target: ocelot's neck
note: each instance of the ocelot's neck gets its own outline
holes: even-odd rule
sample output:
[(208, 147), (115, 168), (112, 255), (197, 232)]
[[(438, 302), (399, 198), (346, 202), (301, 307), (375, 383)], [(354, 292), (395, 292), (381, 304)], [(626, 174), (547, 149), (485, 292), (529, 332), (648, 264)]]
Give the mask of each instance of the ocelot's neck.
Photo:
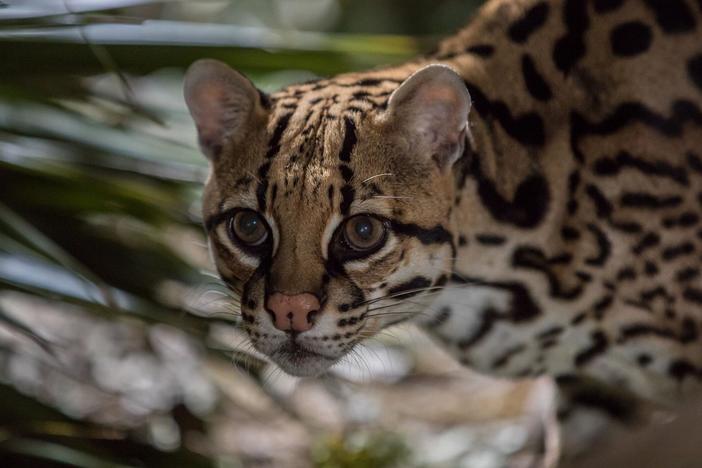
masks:
[(464, 248), (459, 249), (458, 267), (463, 263), (472, 269), (477, 258), (491, 265), (491, 273), (496, 277), (504, 277), (512, 262), (508, 257), (519, 245), (532, 247), (547, 255), (557, 255), (562, 246), (560, 232), (566, 212), (568, 178), (574, 166), (570, 153), (567, 128), (568, 117), (551, 115), (543, 106), (515, 97), (514, 80), (496, 78), (510, 75), (508, 70), (501, 71), (496, 65), (488, 66), (481, 57), (471, 57), (444, 62), (456, 69), (464, 79), (472, 98), (472, 108), (469, 116), (470, 146), (456, 168), (456, 203), (452, 222), (462, 237)]

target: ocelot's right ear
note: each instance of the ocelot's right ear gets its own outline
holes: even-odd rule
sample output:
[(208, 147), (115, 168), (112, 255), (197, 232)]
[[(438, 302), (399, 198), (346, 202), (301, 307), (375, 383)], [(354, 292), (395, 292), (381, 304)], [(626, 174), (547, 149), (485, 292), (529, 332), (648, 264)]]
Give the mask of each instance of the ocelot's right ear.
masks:
[(184, 95), (186, 103), (197, 127), (199, 143), (202, 152), (213, 162), (229, 144), (235, 144), (243, 140), (248, 132), (255, 126), (264, 126), (267, 109), (267, 97), (260, 91), (245, 77), (222, 62), (209, 59), (201, 59), (192, 64), (186, 72), (184, 86)]
[(409, 139), (418, 153), (431, 158), (444, 170), (451, 168), (454, 162), (462, 155), (468, 128), (468, 116), (471, 106), (471, 98), (463, 80), (455, 71), (446, 65), (432, 64), (417, 71), (404, 81), (390, 96), (384, 118)]

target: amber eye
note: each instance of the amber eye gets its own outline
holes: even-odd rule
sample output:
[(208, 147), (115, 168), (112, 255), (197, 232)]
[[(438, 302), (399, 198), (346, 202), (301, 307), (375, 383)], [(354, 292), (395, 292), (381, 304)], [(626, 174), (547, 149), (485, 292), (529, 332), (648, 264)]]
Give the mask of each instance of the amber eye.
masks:
[(356, 215), (346, 221), (343, 228), (344, 238), (349, 247), (357, 251), (366, 251), (374, 249), (384, 242), (386, 238), (386, 229), (384, 224), (378, 219), (374, 217), (366, 215)]
[(259, 214), (251, 210), (241, 210), (234, 215), (231, 219), (229, 228), (230, 234), (234, 239), (248, 246), (256, 246), (260, 245), (267, 239), (268, 235), (267, 223)]

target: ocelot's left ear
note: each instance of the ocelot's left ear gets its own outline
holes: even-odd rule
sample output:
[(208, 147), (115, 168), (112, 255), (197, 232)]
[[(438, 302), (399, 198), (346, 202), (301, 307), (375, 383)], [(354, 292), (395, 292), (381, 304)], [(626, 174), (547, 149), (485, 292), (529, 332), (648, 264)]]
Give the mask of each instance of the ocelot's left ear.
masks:
[(434, 159), (441, 169), (449, 168), (462, 155), (466, 138), (468, 114), (471, 106), (471, 98), (462, 78), (448, 66), (436, 64), (424, 67), (407, 78), (390, 96), (386, 116), (390, 124), (399, 126), (398, 130), (404, 133), (418, 152)]
[(186, 103), (197, 127), (200, 147), (206, 157), (212, 161), (217, 160), (223, 149), (229, 144), (244, 142), (253, 130), (265, 126), (266, 104), (267, 98), (245, 76), (219, 61), (208, 59), (201, 59), (192, 64), (186, 72), (184, 86), (184, 95)]

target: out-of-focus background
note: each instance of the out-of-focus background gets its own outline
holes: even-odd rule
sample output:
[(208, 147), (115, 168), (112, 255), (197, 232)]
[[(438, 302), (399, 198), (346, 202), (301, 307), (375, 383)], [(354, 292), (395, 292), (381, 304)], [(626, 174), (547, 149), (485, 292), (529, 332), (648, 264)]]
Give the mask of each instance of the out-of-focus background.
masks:
[(213, 275), (200, 224), (199, 196), (208, 166), (195, 147), (195, 133), (181, 97), (183, 68), (199, 57), (217, 57), (248, 75), (262, 90), (271, 91), (291, 82), (402, 61), (430, 49), (438, 39), (463, 26), (481, 2), (477, 0), (251, 0), (201, 1), (98, 0), (2, 0), (0, 12), (0, 467), (456, 467), (487, 468), (539, 466), (550, 395), (547, 383), (493, 381), (461, 368), (420, 332), (408, 326), (396, 328), (367, 343), (323, 379), (301, 380), (286, 376), (253, 352), (237, 326), (236, 302)]

